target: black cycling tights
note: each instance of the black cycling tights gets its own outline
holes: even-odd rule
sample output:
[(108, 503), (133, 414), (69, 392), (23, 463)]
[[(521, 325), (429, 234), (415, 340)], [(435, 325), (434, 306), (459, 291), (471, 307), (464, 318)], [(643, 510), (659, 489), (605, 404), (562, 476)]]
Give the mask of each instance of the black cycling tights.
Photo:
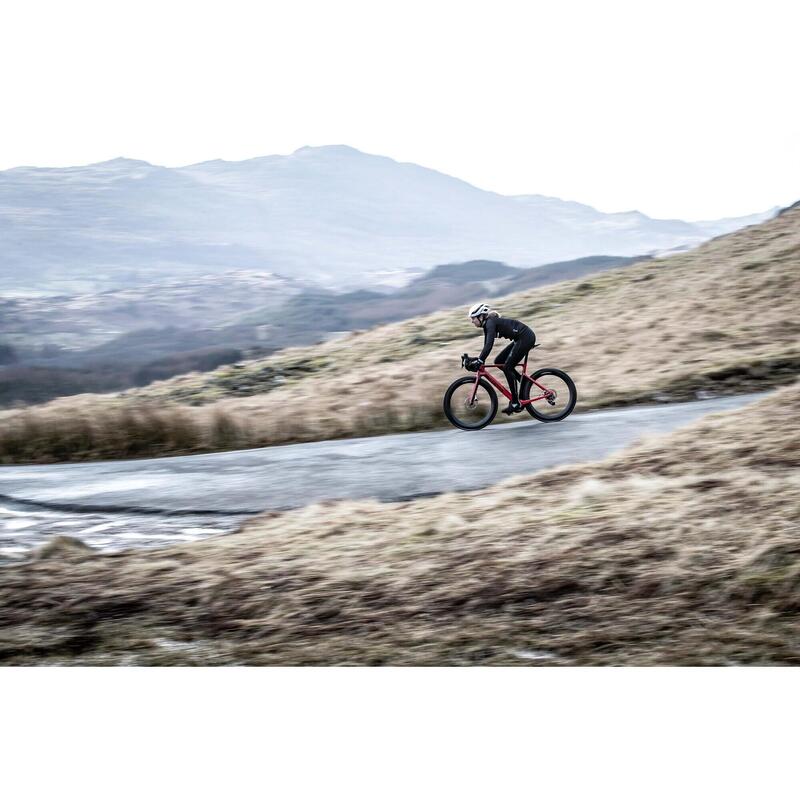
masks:
[(503, 368), (512, 398), (511, 402), (515, 404), (519, 402), (517, 383), (519, 376), (515, 368), (525, 357), (535, 343), (536, 339), (535, 335), (532, 331), (525, 334), (518, 340), (512, 342), (499, 353), (495, 359), (495, 364), (503, 364)]

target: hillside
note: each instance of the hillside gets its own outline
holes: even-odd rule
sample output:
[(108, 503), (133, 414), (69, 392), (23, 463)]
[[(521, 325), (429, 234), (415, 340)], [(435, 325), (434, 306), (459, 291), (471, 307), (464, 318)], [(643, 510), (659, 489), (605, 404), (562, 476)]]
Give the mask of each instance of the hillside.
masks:
[(235, 271), (178, 282), (168, 282), (90, 294), (25, 297), (0, 300), (0, 408), (45, 402), (60, 396), (121, 390), (193, 371), (208, 370), (248, 358), (262, 357), (290, 345), (313, 344), (333, 335), (395, 321), (452, 306), (488, 292), (508, 292), (524, 286), (541, 285), (634, 263), (636, 258), (597, 256), (521, 270), (496, 262), (480, 261), (436, 266), (397, 290), (333, 292), (266, 273)]
[[(681, 399), (711, 393), (735, 393), (792, 382), (800, 365), (800, 325), (797, 299), (800, 294), (800, 207), (793, 207), (774, 219), (706, 243), (690, 252), (497, 299), (503, 313), (529, 321), (543, 347), (536, 351), (536, 364), (559, 366), (573, 374), (579, 390), (579, 411), (608, 405)], [(5, 462), (153, 454), (258, 445), (442, 426), (441, 399), (445, 387), (459, 374), (460, 353), (479, 351), (481, 341), (466, 321), (462, 307), (352, 335), (309, 348), (290, 348), (267, 358), (201, 375), (185, 376), (119, 395), (66, 398), (28, 412), (0, 412), (0, 456)]]
[(526, 267), (601, 253), (626, 256), (694, 244), (766, 216), (696, 223), (673, 220), (655, 220), (637, 212), (605, 214), (585, 205), (542, 196), (509, 197), (485, 191), (436, 171), (341, 146), (300, 149), (294, 153), (233, 162), (214, 161), (172, 169), (126, 158), (64, 169), (21, 167), (0, 172), (0, 281), (4, 293), (71, 294), (129, 287), (237, 270), (270, 272), (336, 289), (402, 285), (415, 271), (436, 264), (485, 258)]
[[(796, 384), (741, 410), (711, 416), (667, 437), (652, 440), (601, 463), (557, 469), (472, 492), (400, 503), (358, 502), (329, 503), (257, 518), (237, 533), (164, 549), (100, 555), (67, 540), (50, 542), (30, 562), (0, 568), (0, 660), (8, 664), (261, 665), (800, 665), (799, 587), (800, 453), (800, 385)], [(519, 514), (520, 502), (535, 503), (535, 513)]]

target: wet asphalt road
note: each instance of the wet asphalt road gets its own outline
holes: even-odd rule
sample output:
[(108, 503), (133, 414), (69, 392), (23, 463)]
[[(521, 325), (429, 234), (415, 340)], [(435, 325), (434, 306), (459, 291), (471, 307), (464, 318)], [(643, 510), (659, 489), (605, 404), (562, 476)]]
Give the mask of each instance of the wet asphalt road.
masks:
[(677, 404), (577, 414), (560, 423), (543, 424), (532, 421), (493, 426), (473, 433), (454, 429), (366, 438), (318, 442), (193, 456), (94, 463), (0, 468), (0, 495), (18, 501), (35, 503), (66, 510), (111, 511), (256, 513), (265, 510), (298, 507), (317, 500), (374, 497), (385, 501), (435, 493), (479, 488), (515, 474), (528, 474), (560, 464), (597, 460), (647, 434), (671, 430), (713, 411), (740, 407), (758, 394)]
[(711, 412), (738, 408), (763, 395), (753, 394), (676, 404), (630, 408), (574, 415), (560, 423), (544, 424), (532, 421), (492, 426), (474, 433), (452, 429), (368, 438), (318, 442), (215, 454), (129, 461), (0, 468), (0, 556), (17, 554), (59, 527), (78, 538), (89, 527), (104, 534), (95, 546), (119, 548), (122, 535), (140, 538), (127, 544), (163, 544), (167, 540), (194, 538), (234, 528), (246, 514), (303, 506), (318, 500), (367, 497), (390, 500), (435, 493), (476, 489), (516, 474), (529, 475), (552, 466), (600, 459), (646, 435), (670, 431)]

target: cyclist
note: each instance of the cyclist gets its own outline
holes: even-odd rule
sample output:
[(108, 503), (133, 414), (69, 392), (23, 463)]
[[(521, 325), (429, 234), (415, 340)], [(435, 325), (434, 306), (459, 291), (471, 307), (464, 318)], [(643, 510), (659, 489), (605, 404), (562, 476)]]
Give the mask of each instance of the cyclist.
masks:
[(522, 411), (523, 407), (519, 402), (517, 384), (519, 376), (515, 368), (535, 344), (536, 338), (532, 329), (520, 321), (503, 317), (486, 303), (478, 303), (470, 308), (468, 316), (473, 325), (484, 328), (484, 346), (479, 356), (471, 359), (466, 364), (467, 368), (476, 371), (484, 364), (493, 347), (496, 337), (510, 339), (511, 343), (500, 352), (495, 359), (495, 364), (502, 364), (511, 394), (511, 401), (503, 413), (510, 415)]

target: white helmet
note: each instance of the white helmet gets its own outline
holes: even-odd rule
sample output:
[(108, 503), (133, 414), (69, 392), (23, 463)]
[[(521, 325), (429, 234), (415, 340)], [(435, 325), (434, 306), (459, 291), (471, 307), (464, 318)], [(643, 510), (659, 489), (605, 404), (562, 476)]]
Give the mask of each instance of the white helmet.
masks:
[(478, 303), (470, 308), (468, 315), (469, 319), (472, 319), (479, 316), (487, 314), (490, 312), (490, 306), (485, 303)]

